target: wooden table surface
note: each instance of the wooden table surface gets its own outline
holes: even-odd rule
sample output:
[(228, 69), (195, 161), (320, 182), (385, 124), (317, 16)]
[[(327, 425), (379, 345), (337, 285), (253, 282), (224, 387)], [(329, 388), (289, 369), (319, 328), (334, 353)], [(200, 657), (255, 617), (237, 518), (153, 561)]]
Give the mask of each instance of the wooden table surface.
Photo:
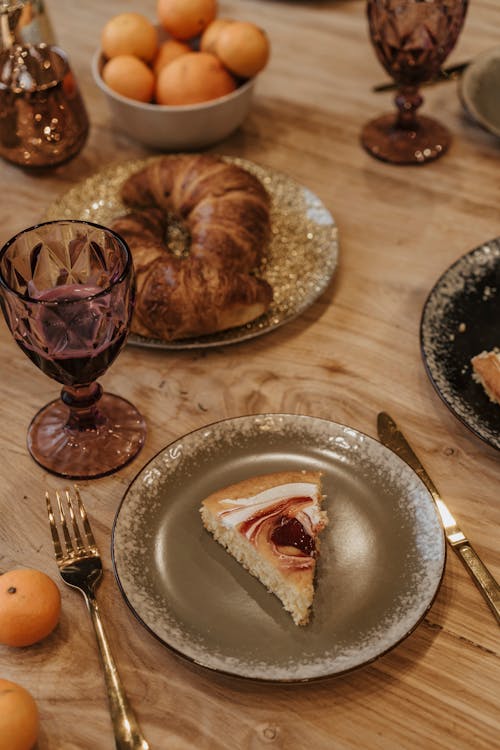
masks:
[[(443, 405), (424, 371), (419, 348), (419, 319), (426, 296), (441, 273), (458, 257), (500, 233), (499, 141), (466, 118), (453, 82), (425, 89), (425, 112), (437, 115), (455, 134), (451, 148), (441, 160), (420, 168), (392, 167), (369, 157), (359, 145), (359, 131), (367, 119), (393, 107), (391, 94), (374, 94), (370, 87), (386, 78), (369, 44), (363, 0), (300, 2), (280, 0), (223, 0), (219, 15), (254, 21), (266, 29), (272, 42), (272, 59), (259, 81), (253, 108), (243, 127), (212, 151), (241, 156), (286, 173), (315, 192), (334, 215), (340, 231), (340, 262), (331, 287), (301, 317), (270, 333), (241, 344), (207, 350), (157, 351), (128, 346), (102, 380), (103, 386), (134, 401), (147, 419), (148, 437), (141, 454), (131, 465), (109, 478), (80, 483), (107, 570), (98, 596), (121, 675), (152, 749), (222, 748), (350, 749), (491, 748), (500, 746), (498, 625), (456, 555), (448, 553), (444, 580), (431, 610), (413, 633), (392, 651), (363, 669), (327, 682), (296, 686), (263, 685), (220, 677), (189, 667), (142, 628), (124, 603), (112, 573), (109, 532), (122, 495), (138, 470), (168, 442), (208, 423), (240, 415), (273, 412), (301, 413), (341, 422), (376, 437), (376, 413), (386, 408), (398, 421), (492, 573), (500, 579), (499, 453), (469, 432)], [(60, 626), (42, 643), (25, 649), (0, 648), (1, 675), (30, 689), (42, 713), (38, 750), (83, 750), (113, 748), (111, 726), (93, 631), (82, 598), (60, 581), (54, 562), (44, 506), (44, 489), (61, 487), (61, 481), (43, 471), (26, 453), (26, 429), (36, 409), (57, 396), (58, 386), (23, 356), (2, 322), (0, 329), (2, 428), (0, 432), (0, 569), (31, 566), (49, 573), (61, 588), (63, 606)], [(36, 222), (53, 200), (109, 162), (144, 156), (151, 152), (118, 133), (90, 73), (90, 60), (104, 22), (118, 12), (136, 9), (155, 17), (154, 0), (72, 3), (50, 0), (46, 2), (59, 43), (68, 52), (91, 117), (91, 135), (82, 153), (68, 164), (40, 177), (3, 162), (1, 167), (0, 242)], [(473, 0), (460, 41), (447, 62), (466, 60), (499, 43), (500, 5), (494, 0)]]

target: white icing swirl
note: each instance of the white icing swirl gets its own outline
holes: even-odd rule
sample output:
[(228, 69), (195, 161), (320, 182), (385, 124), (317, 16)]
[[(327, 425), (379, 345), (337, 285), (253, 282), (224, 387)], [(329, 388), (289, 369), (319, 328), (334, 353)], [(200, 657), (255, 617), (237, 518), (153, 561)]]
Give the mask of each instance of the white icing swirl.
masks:
[(222, 524), (229, 527), (235, 527), (256, 515), (266, 511), (282, 501), (300, 497), (311, 498), (311, 503), (302, 506), (301, 511), (307, 515), (312, 527), (320, 523), (322, 518), (319, 506), (319, 495), (316, 483), (296, 482), (281, 485), (267, 489), (253, 496), (234, 499), (230, 498), (220, 500), (218, 505), (224, 509), (219, 511), (219, 517)]

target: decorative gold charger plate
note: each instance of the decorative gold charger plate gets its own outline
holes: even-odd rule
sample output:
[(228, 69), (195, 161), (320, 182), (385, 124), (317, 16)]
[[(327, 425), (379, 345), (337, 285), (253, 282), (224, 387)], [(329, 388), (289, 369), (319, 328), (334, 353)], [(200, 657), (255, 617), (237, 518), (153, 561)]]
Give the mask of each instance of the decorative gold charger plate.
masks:
[[(315, 194), (283, 174), (241, 158), (224, 157), (227, 161), (235, 163), (253, 173), (261, 180), (271, 196), (271, 238), (265, 262), (260, 270), (260, 275), (272, 285), (274, 297), (271, 307), (264, 315), (244, 326), (201, 337), (168, 342), (132, 334), (127, 341), (136, 345), (168, 349), (204, 348), (240, 342), (268, 332), (297, 317), (323, 293), (332, 279), (338, 260), (338, 232), (334, 218)], [(45, 221), (66, 218), (86, 220), (105, 225), (127, 210), (120, 198), (120, 189), (124, 180), (152, 159), (166, 157), (150, 157), (146, 159), (110, 165), (72, 188), (49, 207), (43, 218)]]
[[(124, 495), (113, 525), (112, 554), (116, 578), (128, 605), (142, 624), (167, 647), (191, 662), (208, 669), (233, 676), (272, 682), (302, 682), (332, 677), (370, 663), (404, 639), (425, 616), (440, 586), (445, 562), (444, 535), (429, 491), (405, 462), (379, 442), (345, 425), (303, 415), (263, 414), (225, 420), (194, 431), (168, 445), (141, 470)], [(275, 596), (243, 568), (204, 530), (198, 510), (203, 498), (215, 490), (254, 475), (300, 468), (322, 471), (329, 524), (322, 534), (312, 618), (308, 625), (298, 628)]]

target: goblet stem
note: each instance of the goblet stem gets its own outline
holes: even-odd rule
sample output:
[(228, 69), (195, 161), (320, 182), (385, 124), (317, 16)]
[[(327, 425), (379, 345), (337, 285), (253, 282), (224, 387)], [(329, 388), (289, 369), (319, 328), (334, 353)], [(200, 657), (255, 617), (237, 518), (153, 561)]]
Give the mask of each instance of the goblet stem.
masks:
[(62, 388), (61, 399), (55, 400), (39, 411), (32, 421), (28, 431), (28, 447), (31, 454), (38, 463), (53, 473), (67, 477), (85, 479), (107, 475), (124, 466), (137, 455), (144, 442), (146, 431), (144, 420), (131, 403), (113, 394), (105, 393), (97, 382), (86, 386)]
[(405, 85), (400, 87), (395, 98), (396, 112), (386, 114), (368, 122), (363, 128), (361, 135), (361, 141), (366, 150), (379, 159), (396, 164), (422, 164), (437, 158), (445, 152), (450, 142), (450, 135), (447, 129), (434, 119), (417, 113), (424, 100), (416, 86)]
[(80, 432), (92, 430), (97, 430), (104, 424), (105, 420), (97, 405), (103, 393), (102, 387), (97, 382), (89, 385), (72, 387), (64, 387), (61, 392), (61, 398), (63, 402), (69, 409), (69, 415), (66, 424), (66, 429), (76, 432)]
[(398, 116), (394, 127), (409, 131), (416, 130), (418, 127), (417, 111), (423, 102), (423, 98), (420, 94), (418, 88), (414, 86), (401, 86), (395, 98), (395, 103), (398, 110)]

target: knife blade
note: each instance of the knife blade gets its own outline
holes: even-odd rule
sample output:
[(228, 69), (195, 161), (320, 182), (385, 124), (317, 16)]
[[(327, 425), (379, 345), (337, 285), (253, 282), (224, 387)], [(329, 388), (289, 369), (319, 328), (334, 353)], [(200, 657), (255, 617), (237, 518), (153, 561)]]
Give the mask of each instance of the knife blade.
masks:
[[(454, 64), (442, 69), (431, 79), (422, 83), (421, 86), (427, 86), (446, 81), (455, 80), (465, 69), (471, 62), (467, 61), (462, 63)], [(394, 81), (383, 83), (373, 86), (372, 90), (377, 93), (387, 91), (395, 90), (400, 86)]]
[(432, 496), (442, 523), (447, 541), (463, 563), (489, 606), (500, 626), (500, 586), (493, 576), (481, 560), (442, 499), (435, 485), (417, 456), (391, 416), (385, 412), (379, 412), (377, 420), (377, 428), (379, 437), (382, 443), (391, 449), (413, 469), (427, 487)]

